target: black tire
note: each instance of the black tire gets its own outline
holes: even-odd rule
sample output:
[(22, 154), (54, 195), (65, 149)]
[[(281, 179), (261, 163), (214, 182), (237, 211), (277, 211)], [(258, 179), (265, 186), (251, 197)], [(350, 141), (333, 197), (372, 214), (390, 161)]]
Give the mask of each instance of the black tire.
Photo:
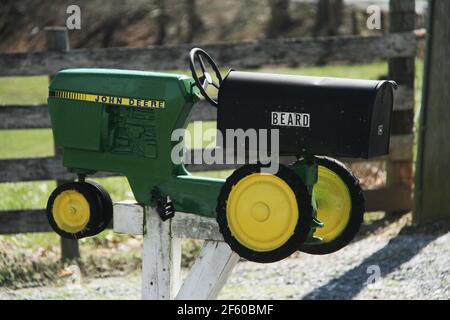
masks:
[(226, 243), (228, 243), (231, 249), (247, 260), (262, 263), (269, 263), (281, 260), (289, 256), (293, 253), (297, 251), (301, 244), (305, 241), (309, 234), (312, 220), (312, 211), (311, 198), (307, 191), (306, 187), (300, 178), (291, 170), (285, 166), (280, 164), (280, 167), (277, 176), (287, 183), (294, 193), (297, 201), (299, 214), (299, 220), (302, 223), (297, 223), (293, 235), (282, 245), (274, 250), (262, 252), (255, 251), (241, 244), (233, 235), (228, 225), (226, 209), (229, 195), (233, 187), (242, 179), (248, 175), (261, 172), (261, 165), (245, 165), (237, 169), (226, 181), (222, 188), (218, 198), (217, 213), (217, 221), (221, 232)]
[(316, 156), (316, 160), (318, 165), (329, 169), (338, 175), (346, 185), (348, 189), (351, 201), (351, 210), (348, 224), (339, 236), (329, 242), (305, 243), (300, 247), (300, 251), (316, 255), (330, 254), (339, 250), (349, 244), (354, 238), (358, 232), (363, 220), (365, 209), (365, 199), (359, 181), (349, 169), (342, 163), (330, 157)]
[(84, 183), (91, 185), (95, 190), (98, 194), (99, 200), (101, 207), (100, 214), (96, 218), (94, 223), (92, 229), (88, 230), (88, 236), (94, 236), (100, 233), (106, 229), (112, 220), (113, 214), (113, 203), (111, 198), (108, 192), (99, 184), (93, 181), (87, 181)]
[[(71, 182), (59, 186), (53, 191), (48, 200), (47, 205), (47, 217), (50, 225), (54, 231), (62, 237), (69, 239), (81, 239), (90, 235), (89, 231), (96, 227), (97, 222), (95, 217), (99, 217), (102, 208), (98, 192), (95, 192), (92, 185), (82, 182)], [(84, 229), (78, 232), (74, 233), (67, 232), (58, 227), (53, 215), (53, 208), (56, 197), (63, 192), (69, 190), (74, 190), (82, 194), (87, 201), (89, 205), (90, 213), (90, 217), (88, 222)]]
[[(113, 209), (111, 198), (105, 189), (95, 182), (90, 181), (88, 182), (70, 182), (57, 187), (50, 196), (47, 203), (47, 216), (49, 223), (53, 230), (63, 238), (72, 239), (81, 239), (89, 236), (93, 236), (103, 231), (108, 225), (112, 219)], [(57, 224), (53, 215), (53, 207), (56, 197), (63, 192), (69, 190), (75, 190), (83, 195), (89, 204), (90, 214), (89, 220), (84, 229), (76, 233), (72, 233), (62, 230)]]

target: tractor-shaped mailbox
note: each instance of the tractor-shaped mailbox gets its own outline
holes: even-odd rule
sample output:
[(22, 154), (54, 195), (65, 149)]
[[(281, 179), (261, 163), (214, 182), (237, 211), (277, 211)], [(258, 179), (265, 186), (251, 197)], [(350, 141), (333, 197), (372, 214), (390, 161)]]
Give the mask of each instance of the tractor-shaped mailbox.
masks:
[[(78, 176), (78, 181), (57, 186), (48, 200), (47, 212), (50, 225), (62, 237), (77, 239), (98, 234), (110, 223), (112, 216), (112, 202), (107, 192), (98, 184), (84, 180), (86, 176), (99, 171), (119, 173), (127, 177), (137, 202), (155, 207), (163, 220), (171, 217), (176, 211), (216, 218), (225, 241), (242, 257), (255, 262), (271, 262), (281, 260), (298, 250), (314, 254), (333, 253), (348, 244), (357, 233), (365, 211), (363, 194), (357, 179), (343, 164), (327, 156), (368, 158), (388, 154), (394, 82), (295, 76), (245, 72), (230, 70), (223, 79), (211, 56), (197, 47), (189, 53), (192, 78), (178, 74), (105, 69), (70, 69), (59, 72), (51, 82), (48, 102), (56, 146), (63, 148), (63, 165)], [(217, 109), (217, 129), (224, 134), (230, 129), (277, 129), (279, 133), (279, 155), (295, 157), (291, 164), (280, 164), (276, 173), (264, 172), (261, 162), (243, 164), (225, 180), (190, 175), (184, 166), (182, 153), (175, 162), (171, 151), (175, 143), (170, 139), (173, 131), (187, 126), (193, 108), (202, 96)], [(212, 98), (209, 93), (210, 85), (218, 90), (217, 98)], [(206, 60), (215, 73), (207, 73)], [(199, 65), (201, 76), (196, 73)]]

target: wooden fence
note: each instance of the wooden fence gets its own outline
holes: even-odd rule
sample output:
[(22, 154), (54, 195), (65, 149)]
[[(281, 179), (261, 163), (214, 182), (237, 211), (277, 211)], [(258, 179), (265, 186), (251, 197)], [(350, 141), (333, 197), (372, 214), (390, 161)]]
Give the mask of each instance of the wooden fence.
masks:
[[(340, 62), (361, 63), (382, 59), (389, 60), (389, 78), (397, 81), (400, 86), (396, 93), (391, 142), (391, 151), (388, 157), (379, 158), (387, 163), (387, 185), (381, 189), (365, 190), (368, 211), (407, 211), (411, 209), (411, 199), (414, 93), (414, 60), (419, 35), (414, 30), (414, 1), (390, 0), (391, 33), (381, 36), (362, 37), (358, 36), (264, 40), (201, 45), (215, 58), (219, 65), (237, 68), (254, 68), (266, 65), (314, 65), (319, 62), (333, 63)], [(47, 28), (46, 33), (48, 51), (11, 54), (0, 54), (0, 76), (52, 75), (62, 68), (81, 67), (107, 67), (142, 70), (187, 69), (187, 53), (192, 46), (188, 45), (158, 46), (138, 49), (130, 48), (86, 49), (69, 50), (67, 30), (63, 28)], [(0, 160), (0, 183), (25, 181), (54, 180), (60, 182), (74, 179), (74, 175), (63, 169), (60, 155), (57, 151), (55, 157), (47, 157)], [(23, 106), (9, 105), (0, 107), (0, 129), (16, 129), (51, 128), (46, 104)], [(9, 234), (29, 232), (45, 232), (50, 230), (44, 209), (0, 211), (0, 234)], [(215, 120), (216, 110), (201, 102), (195, 109), (193, 120)], [(70, 257), (78, 255), (77, 243), (68, 241), (63, 243), (63, 254)], [(223, 170), (231, 167), (222, 165), (195, 165), (190, 168), (191, 171)], [(112, 176), (112, 174), (103, 173), (97, 176)]]

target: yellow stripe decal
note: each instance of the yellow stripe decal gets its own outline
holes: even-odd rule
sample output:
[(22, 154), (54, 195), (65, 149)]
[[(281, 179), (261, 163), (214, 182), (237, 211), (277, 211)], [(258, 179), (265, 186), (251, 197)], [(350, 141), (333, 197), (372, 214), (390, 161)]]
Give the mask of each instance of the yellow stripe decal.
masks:
[(138, 98), (122, 97), (111, 96), (90, 94), (74, 92), (64, 91), (55, 91), (55, 97), (58, 98), (98, 103), (102, 103), (114, 105), (125, 106), (137, 107), (148, 108), (165, 108), (165, 100), (142, 99)]

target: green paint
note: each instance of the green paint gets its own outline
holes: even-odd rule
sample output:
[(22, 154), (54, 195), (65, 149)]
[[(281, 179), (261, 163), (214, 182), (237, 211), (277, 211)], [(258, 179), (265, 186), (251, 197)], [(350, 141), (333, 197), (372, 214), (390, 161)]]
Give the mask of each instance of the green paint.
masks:
[(49, 91), (64, 91), (98, 95), (165, 101), (165, 108), (131, 107), (92, 102), (49, 97), (48, 101), (55, 141), (57, 145), (64, 148), (63, 159), (64, 166), (75, 173), (91, 173), (99, 171), (115, 172), (126, 176), (137, 201), (143, 204), (152, 204), (151, 191), (157, 186), (162, 193), (170, 196), (177, 211), (189, 212), (214, 217), (217, 197), (224, 180), (191, 176), (184, 168), (183, 164), (174, 164), (171, 159), (171, 152), (174, 144), (171, 140), (172, 131), (179, 128), (186, 128), (193, 105), (199, 99), (197, 88), (193, 87), (193, 80), (187, 76), (165, 73), (95, 69), (72, 69), (59, 72), (51, 83)]

